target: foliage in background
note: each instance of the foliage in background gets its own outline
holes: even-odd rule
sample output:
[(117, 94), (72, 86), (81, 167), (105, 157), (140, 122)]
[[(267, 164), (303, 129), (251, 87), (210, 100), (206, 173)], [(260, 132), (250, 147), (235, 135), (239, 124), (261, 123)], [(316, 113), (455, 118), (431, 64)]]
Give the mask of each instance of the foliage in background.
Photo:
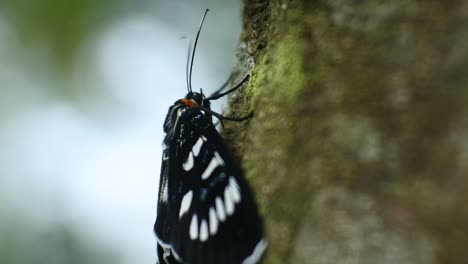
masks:
[[(0, 78), (4, 76), (0, 90), (1, 102), (0, 115), (12, 111), (20, 110), (14, 97), (8, 97), (14, 95), (15, 85), (10, 83), (12, 77), (15, 82), (14, 67), (23, 67), (26, 72), (39, 65), (38, 71), (31, 71), (32, 79), (42, 75), (39, 79), (46, 79), (51, 77), (50, 73), (59, 75), (67, 74), (84, 39), (95, 30), (99, 30), (105, 23), (109, 23), (121, 10), (123, 1), (114, 1), (104, 0), (100, 1), (82, 0), (63, 1), (53, 0), (32, 1), (26, 0), (2, 0), (0, 4), (0, 18), (13, 28), (15, 41), (19, 46), (5, 47), (4, 66), (0, 65)], [(37, 221), (26, 216), (13, 209), (7, 198), (0, 195), (0, 258), (0, 263), (16, 264), (33, 263), (43, 264), (84, 263), (118, 263), (115, 253), (108, 249), (95, 247), (95, 241), (90, 241), (88, 236), (80, 235), (79, 230), (86, 230), (85, 226), (78, 228), (62, 220), (57, 220), (55, 224), (46, 227), (38, 225)], [(67, 93), (72, 89), (71, 85), (51, 85), (47, 87), (52, 94)], [(33, 61), (39, 57), (42, 61)], [(0, 194), (4, 186), (0, 185)], [(14, 65), (8, 64), (9, 59)], [(0, 175), (0, 184), (3, 182)], [(2, 42), (8, 43), (9, 39)], [(38, 85), (35, 89), (41, 89)], [(42, 54), (36, 57), (37, 53)]]
[(59, 64), (63, 64), (70, 63), (74, 58), (75, 53), (80, 46), (84, 38), (94, 30), (98, 29), (115, 17), (122, 13), (124, 6), (123, 1), (102, 0), (98, 1), (88, 0), (72, 0), (68, 1), (52, 0), (31, 1), (29, 0), (3, 0), (0, 4), (1, 15), (5, 17), (13, 25), (20, 36), (21, 42), (25, 44), (27, 48), (37, 48), (37, 46), (45, 46)]

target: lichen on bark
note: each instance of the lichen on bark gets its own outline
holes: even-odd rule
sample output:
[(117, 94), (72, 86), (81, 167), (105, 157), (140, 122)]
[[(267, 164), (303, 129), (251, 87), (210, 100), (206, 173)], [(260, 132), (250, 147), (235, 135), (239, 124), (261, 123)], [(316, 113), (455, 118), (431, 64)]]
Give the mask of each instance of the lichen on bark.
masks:
[(270, 244), (264, 263), (466, 263), (465, 251), (468, 244), (468, 210), (464, 203), (468, 196), (468, 124), (467, 120), (468, 76), (464, 73), (468, 65), (468, 5), (462, 1), (415, 1), (403, 0), (386, 2), (348, 0), (332, 1), (284, 1), (245, 0), (243, 41), (247, 47), (240, 52), (240, 60), (253, 60), (250, 84), (231, 100), (231, 111), (235, 113), (254, 112), (254, 117), (244, 124), (226, 124), (225, 134), (240, 159), (259, 202)]

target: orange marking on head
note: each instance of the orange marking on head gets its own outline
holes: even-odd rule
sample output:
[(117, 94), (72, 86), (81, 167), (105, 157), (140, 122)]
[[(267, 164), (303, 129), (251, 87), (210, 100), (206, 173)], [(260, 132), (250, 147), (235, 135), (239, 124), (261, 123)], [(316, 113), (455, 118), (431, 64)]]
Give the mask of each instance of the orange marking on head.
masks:
[(196, 101), (195, 103), (194, 101), (190, 99), (184, 98), (185, 99), (181, 99), (180, 102), (181, 102), (187, 106), (191, 108), (195, 106), (196, 105)]

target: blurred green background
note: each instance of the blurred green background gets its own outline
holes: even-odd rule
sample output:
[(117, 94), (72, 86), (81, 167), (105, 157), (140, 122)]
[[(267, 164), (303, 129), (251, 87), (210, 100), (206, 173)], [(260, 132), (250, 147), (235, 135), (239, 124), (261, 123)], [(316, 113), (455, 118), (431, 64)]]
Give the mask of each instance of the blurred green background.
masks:
[[(157, 185), (159, 170), (163, 119), (170, 104), (185, 94), (185, 67), (187, 43), (183, 36), (193, 37), (205, 8), (211, 9), (202, 32), (195, 62), (193, 81), (195, 87), (212, 92), (229, 74), (233, 63), (241, 29), (241, 1), (187, 1), (73, 0), (69, 1), (47, 0), (0, 0), (0, 263), (155, 263), (153, 227), (155, 215)], [(214, 107), (222, 108), (222, 103)]]

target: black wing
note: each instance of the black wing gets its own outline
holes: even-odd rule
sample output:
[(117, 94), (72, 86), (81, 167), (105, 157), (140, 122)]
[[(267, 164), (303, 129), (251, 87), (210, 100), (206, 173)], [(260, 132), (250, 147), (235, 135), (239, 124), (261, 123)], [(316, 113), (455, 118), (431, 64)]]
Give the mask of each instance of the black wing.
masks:
[(164, 142), (167, 147), (164, 151), (161, 171), (160, 190), (158, 205), (158, 214), (155, 226), (155, 232), (160, 246), (180, 263), (203, 264), (218, 263), (256, 263), (266, 247), (266, 243), (263, 239), (263, 228), (251, 190), (242, 176), (241, 171), (229, 154), (221, 138), (211, 121), (199, 110), (186, 107), (182, 107), (178, 109), (171, 109), (178, 112), (171, 116), (176, 119), (166, 137)]

